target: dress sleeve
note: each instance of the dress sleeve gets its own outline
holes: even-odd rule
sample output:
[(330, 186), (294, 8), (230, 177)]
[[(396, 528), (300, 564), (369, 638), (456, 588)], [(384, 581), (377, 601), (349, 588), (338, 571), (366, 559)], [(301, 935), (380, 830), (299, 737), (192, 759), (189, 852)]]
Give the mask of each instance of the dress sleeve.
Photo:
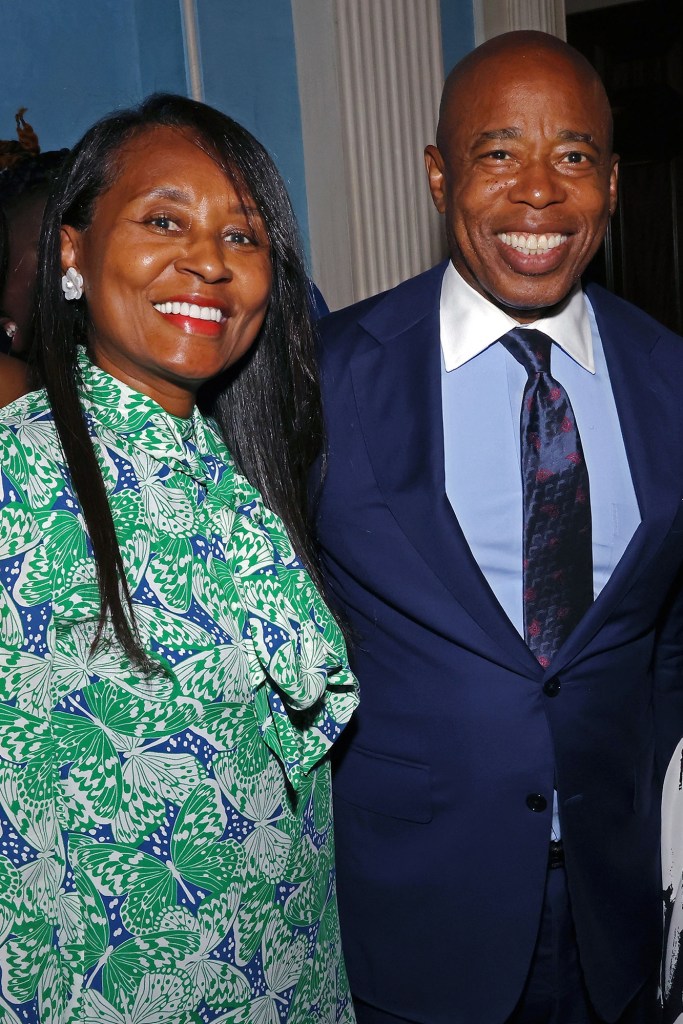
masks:
[(350, 719), (358, 701), (358, 686), (350, 668), (343, 636), (336, 622), (292, 549), (283, 525), (277, 516), (265, 507), (254, 489), (237, 505), (235, 526), (231, 538), (233, 550), (233, 578), (247, 615), (251, 637), (265, 677), (256, 684), (254, 700), (262, 736), (283, 764), (288, 777), (295, 789), (325, 755)]
[(21, 444), (12, 428), (2, 424), (0, 428), (0, 703), (3, 707), (0, 734), (0, 755), (12, 761), (24, 760), (14, 746), (12, 720), (20, 711), (28, 717), (24, 727), (37, 727), (37, 721), (47, 722), (51, 703), (50, 682), (53, 650), (52, 583), (42, 532), (32, 497), (33, 486), (31, 453)]

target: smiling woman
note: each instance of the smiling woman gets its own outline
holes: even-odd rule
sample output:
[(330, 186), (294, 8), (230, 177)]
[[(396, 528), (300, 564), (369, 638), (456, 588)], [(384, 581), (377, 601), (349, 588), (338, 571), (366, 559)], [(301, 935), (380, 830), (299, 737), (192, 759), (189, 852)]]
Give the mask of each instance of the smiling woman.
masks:
[(249, 197), (242, 198), (217, 161), (199, 147), (189, 130), (160, 126), (133, 137), (118, 152), (116, 179), (98, 201), (92, 221), (82, 230), (67, 224), (62, 227), (62, 268), (76, 267), (83, 278), (90, 316), (90, 342), (93, 360), (105, 370), (158, 401), (170, 413), (184, 417), (190, 415), (199, 386), (231, 367), (250, 348), (263, 322), (271, 290), (270, 244), (261, 215)]
[(36, 366), (44, 389), (17, 401), (0, 415), (0, 837), (0, 1017), (44, 1024), (154, 1020), (155, 1024), (242, 1021), (354, 1021), (341, 956), (335, 894), (328, 752), (358, 702), (341, 633), (316, 588), (317, 566), (306, 524), (305, 478), (322, 436), (306, 281), (288, 196), (270, 159), (246, 130), (215, 110), (180, 97), (160, 96), (97, 124), (74, 149), (49, 205), (41, 247)]

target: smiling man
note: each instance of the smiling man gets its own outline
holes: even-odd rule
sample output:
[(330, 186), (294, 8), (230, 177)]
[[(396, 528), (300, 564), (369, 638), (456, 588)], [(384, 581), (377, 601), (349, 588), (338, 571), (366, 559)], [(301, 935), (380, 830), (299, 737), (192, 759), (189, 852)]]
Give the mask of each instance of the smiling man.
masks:
[(599, 1024), (651, 1024), (658, 1019), (657, 984), (661, 934), (659, 843), (661, 779), (683, 728), (683, 467), (681, 458), (683, 342), (646, 315), (599, 288), (581, 288), (580, 276), (601, 243), (617, 198), (617, 158), (612, 153), (610, 105), (595, 70), (568, 45), (543, 33), (521, 32), (496, 37), (467, 56), (446, 81), (436, 139), (424, 152), (431, 195), (445, 222), (451, 261), (322, 322), (322, 360), (328, 436), (328, 467), (317, 513), (327, 579), (352, 627), (362, 700), (354, 732), (337, 764), (335, 790), (342, 934), (359, 1024)]

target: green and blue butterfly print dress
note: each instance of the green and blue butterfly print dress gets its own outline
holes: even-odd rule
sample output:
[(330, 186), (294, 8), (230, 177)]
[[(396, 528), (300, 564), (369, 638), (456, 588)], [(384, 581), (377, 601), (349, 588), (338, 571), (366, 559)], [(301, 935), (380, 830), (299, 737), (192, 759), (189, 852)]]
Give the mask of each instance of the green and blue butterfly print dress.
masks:
[(46, 397), (40, 392), (24, 397), (0, 415), (0, 1024), (300, 1024), (354, 1021), (341, 953), (336, 903), (328, 750), (350, 717), (358, 699), (340, 632), (292, 550), (281, 522), (240, 474), (221, 440), (199, 413), (180, 421), (81, 357), (83, 404), (110, 500), (141, 638), (161, 671), (143, 677), (108, 633), (93, 654), (90, 649), (99, 612), (95, 567), (79, 503), (71, 487)]

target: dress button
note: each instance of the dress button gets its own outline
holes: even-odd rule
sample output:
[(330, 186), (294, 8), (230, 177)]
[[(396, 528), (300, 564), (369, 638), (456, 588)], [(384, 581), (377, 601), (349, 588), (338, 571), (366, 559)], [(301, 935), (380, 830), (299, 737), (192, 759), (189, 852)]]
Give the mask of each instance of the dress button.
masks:
[(544, 683), (543, 690), (544, 694), (549, 697), (554, 697), (558, 695), (561, 688), (561, 684), (559, 679), (557, 676), (553, 676)]
[(542, 794), (529, 794), (526, 799), (527, 808), (535, 812), (543, 812), (547, 807), (547, 800)]

